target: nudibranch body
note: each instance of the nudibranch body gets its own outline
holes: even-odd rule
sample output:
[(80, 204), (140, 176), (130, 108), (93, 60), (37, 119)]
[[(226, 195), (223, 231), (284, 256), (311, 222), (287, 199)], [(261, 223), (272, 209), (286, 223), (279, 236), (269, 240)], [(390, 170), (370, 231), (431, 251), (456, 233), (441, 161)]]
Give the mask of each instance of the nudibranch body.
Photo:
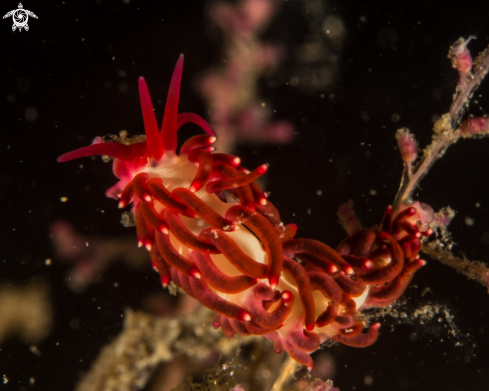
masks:
[[(92, 145), (62, 155), (57, 160), (63, 162), (84, 156), (103, 155), (114, 158), (113, 171), (119, 180), (105, 195), (119, 200), (119, 208), (131, 205), (140, 246), (145, 246), (165, 288), (172, 282), (216, 313), (213, 324), (230, 337), (237, 333), (244, 335), (261, 335), (273, 341), (275, 352), (285, 350), (297, 361), (311, 369), (313, 364), (309, 354), (330, 338), (350, 346), (363, 347), (372, 344), (378, 336), (379, 323), (373, 324), (365, 334), (360, 310), (367, 305), (386, 306), (398, 299), (424, 262), (417, 258), (421, 236), (430, 234), (421, 206), (404, 206), (399, 212), (387, 207), (382, 226), (364, 230), (355, 222), (349, 225), (348, 237), (335, 249), (315, 240), (295, 238), (296, 225), (282, 223), (279, 213), (255, 181), (269, 169), (265, 164), (250, 172), (243, 167), (238, 157), (213, 152), (216, 135), (210, 126), (197, 114), (177, 112), (183, 61), (182, 54), (176, 65), (167, 99), (162, 127), (158, 128), (146, 82), (140, 77), (139, 88), (146, 136), (96, 139)], [(177, 154), (177, 130), (188, 121), (201, 127), (207, 134), (193, 137), (184, 143)], [(354, 214), (347, 217), (355, 221)]]

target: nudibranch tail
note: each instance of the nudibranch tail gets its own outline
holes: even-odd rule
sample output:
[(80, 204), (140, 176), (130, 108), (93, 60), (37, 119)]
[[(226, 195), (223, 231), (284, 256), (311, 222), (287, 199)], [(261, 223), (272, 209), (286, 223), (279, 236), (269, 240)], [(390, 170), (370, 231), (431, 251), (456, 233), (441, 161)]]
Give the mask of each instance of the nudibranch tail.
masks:
[[(243, 167), (239, 157), (213, 152), (216, 135), (210, 125), (201, 117), (192, 113), (177, 114), (183, 61), (182, 54), (178, 60), (171, 80), (162, 127), (159, 131), (147, 85), (143, 77), (138, 80), (146, 136), (97, 138), (92, 145), (61, 155), (57, 161), (64, 162), (84, 156), (105, 155), (114, 157), (113, 170), (119, 181), (106, 192), (107, 196), (118, 199), (120, 208), (132, 206), (139, 246), (149, 251), (153, 267), (159, 274), (162, 285), (166, 288), (171, 282), (215, 312), (214, 327), (220, 327), (229, 338), (236, 333), (261, 335), (273, 341), (275, 352), (285, 350), (292, 358), (311, 369), (313, 364), (310, 354), (329, 338), (350, 346), (365, 347), (377, 340), (379, 324), (373, 324), (365, 334), (360, 311), (366, 306), (387, 306), (404, 292), (416, 272), (425, 262), (417, 258), (421, 237), (432, 233), (426, 224), (430, 211), (420, 205), (402, 206), (398, 212), (388, 206), (381, 227), (362, 229), (359, 222), (351, 222), (347, 237), (334, 249), (317, 240), (295, 238), (297, 227), (293, 224), (284, 225), (278, 212), (256, 181), (269, 169), (266, 163), (251, 171)], [(195, 136), (185, 142), (177, 155), (177, 130), (186, 123), (195, 123), (208, 134)]]

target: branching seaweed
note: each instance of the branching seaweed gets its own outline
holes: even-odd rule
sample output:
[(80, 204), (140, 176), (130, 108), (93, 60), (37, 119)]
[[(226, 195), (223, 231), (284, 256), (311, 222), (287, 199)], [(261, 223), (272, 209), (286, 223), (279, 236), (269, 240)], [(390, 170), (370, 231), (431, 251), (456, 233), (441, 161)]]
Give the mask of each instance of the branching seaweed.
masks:
[(241, 344), (252, 343), (257, 337), (227, 339), (219, 330), (215, 330), (212, 326), (213, 313), (203, 306), (199, 311), (190, 316), (183, 316), (176, 318), (162, 318), (150, 315), (142, 312), (126, 311), (123, 331), (110, 343), (104, 347), (89, 372), (76, 388), (77, 391), (125, 391), (132, 391), (144, 387), (157, 364), (171, 361), (176, 354), (184, 354), (188, 357), (204, 358), (217, 349), (222, 354), (228, 354), (233, 351)]
[[(399, 129), (396, 135), (404, 166), (400, 188), (395, 198), (393, 205), (394, 210), (398, 209), (401, 204), (408, 204), (412, 202), (412, 195), (435, 162), (444, 155), (449, 146), (464, 138), (479, 138), (489, 135), (489, 119), (485, 117), (470, 117), (463, 120), (466, 111), (475, 92), (489, 71), (489, 47), (480, 53), (474, 62), (467, 46), (472, 37), (467, 40), (460, 38), (454, 43), (450, 49), (448, 57), (452, 60), (452, 65), (459, 73), (459, 79), (454, 96), (454, 100), (448, 113), (442, 115), (433, 128), (433, 138), (431, 144), (424, 149), (422, 158), (414, 166), (413, 164), (417, 157), (417, 141), (407, 128)], [(454, 216), (454, 212), (450, 208), (446, 208), (437, 214), (433, 228), (439, 233), (438, 238), (431, 242), (424, 242), (421, 250), (427, 255), (488, 287), (489, 275), (489, 268), (481, 262), (471, 261), (453, 256), (446, 244), (449, 234), (446, 228)]]
[(468, 40), (461, 38), (451, 46), (448, 58), (452, 58), (452, 65), (459, 71), (459, 80), (453, 102), (448, 113), (442, 115), (440, 119), (434, 124), (432, 143), (424, 149), (422, 158), (413, 166), (413, 162), (417, 159), (417, 143), (413, 135), (405, 128), (398, 130), (396, 135), (405, 167), (403, 173), (400, 188), (395, 198), (393, 205), (394, 210), (398, 210), (399, 206), (411, 202), (411, 196), (436, 161), (443, 156), (449, 146), (457, 142), (461, 138), (474, 138), (489, 135), (489, 121), (486, 117), (470, 118), (460, 123), (474, 93), (489, 71), (489, 47), (479, 54), (472, 67), (472, 59), (467, 47)]

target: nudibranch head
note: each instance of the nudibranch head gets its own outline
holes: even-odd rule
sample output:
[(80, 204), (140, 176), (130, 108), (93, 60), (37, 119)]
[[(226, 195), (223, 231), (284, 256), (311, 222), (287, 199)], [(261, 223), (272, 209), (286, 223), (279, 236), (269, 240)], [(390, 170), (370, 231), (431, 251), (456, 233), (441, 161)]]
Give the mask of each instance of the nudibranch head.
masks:
[[(174, 71), (168, 94), (162, 126), (159, 130), (145, 79), (139, 78), (139, 90), (146, 136), (96, 138), (92, 145), (61, 155), (57, 161), (64, 162), (85, 156), (100, 155), (113, 157), (113, 172), (119, 181), (106, 192), (107, 196), (118, 200), (120, 209), (133, 204), (131, 211), (137, 231), (138, 245), (146, 248), (165, 288), (171, 282), (215, 312), (214, 327), (220, 327), (227, 336), (258, 334), (274, 341), (275, 352), (285, 351), (298, 362), (312, 369), (312, 360), (309, 354), (330, 338), (350, 346), (363, 347), (371, 344), (377, 339), (379, 324), (372, 324), (366, 333), (361, 333), (364, 327), (359, 311), (366, 305), (386, 305), (396, 300), (408, 285), (414, 273), (424, 263), (418, 259), (420, 228), (410, 220), (418, 216), (414, 206), (394, 214), (388, 207), (382, 226), (351, 233), (335, 250), (319, 241), (307, 239), (294, 239), (297, 229), (294, 224), (283, 225), (279, 213), (256, 182), (269, 168), (265, 163), (251, 172), (243, 167), (238, 157), (213, 152), (216, 134), (205, 120), (193, 113), (177, 113), (183, 62), (181, 54)], [(177, 152), (177, 130), (189, 121), (199, 126), (208, 134), (195, 136), (186, 141)]]

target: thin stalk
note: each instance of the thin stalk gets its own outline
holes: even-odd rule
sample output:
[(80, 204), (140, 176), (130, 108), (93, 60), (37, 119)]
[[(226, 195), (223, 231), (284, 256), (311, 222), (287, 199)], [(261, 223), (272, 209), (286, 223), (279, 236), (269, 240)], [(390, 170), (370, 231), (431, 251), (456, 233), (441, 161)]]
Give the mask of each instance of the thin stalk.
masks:
[(299, 369), (300, 365), (288, 355), (287, 356), (283, 363), (278, 376), (271, 388), (270, 391), (285, 391), (284, 387), (293, 379), (295, 372)]
[(456, 143), (460, 138), (460, 130), (458, 127), (471, 98), (489, 71), (489, 47), (478, 55), (473, 67), (474, 73), (460, 74), (460, 78), (454, 100), (450, 108), (449, 113), (444, 115), (435, 123), (432, 143), (424, 150), (423, 156), (419, 162), (413, 167), (410, 163), (404, 163), (404, 168), (401, 181), (401, 185), (393, 203), (394, 212), (399, 209), (400, 204), (409, 203), (414, 192), (435, 162), (442, 157), (450, 145)]

